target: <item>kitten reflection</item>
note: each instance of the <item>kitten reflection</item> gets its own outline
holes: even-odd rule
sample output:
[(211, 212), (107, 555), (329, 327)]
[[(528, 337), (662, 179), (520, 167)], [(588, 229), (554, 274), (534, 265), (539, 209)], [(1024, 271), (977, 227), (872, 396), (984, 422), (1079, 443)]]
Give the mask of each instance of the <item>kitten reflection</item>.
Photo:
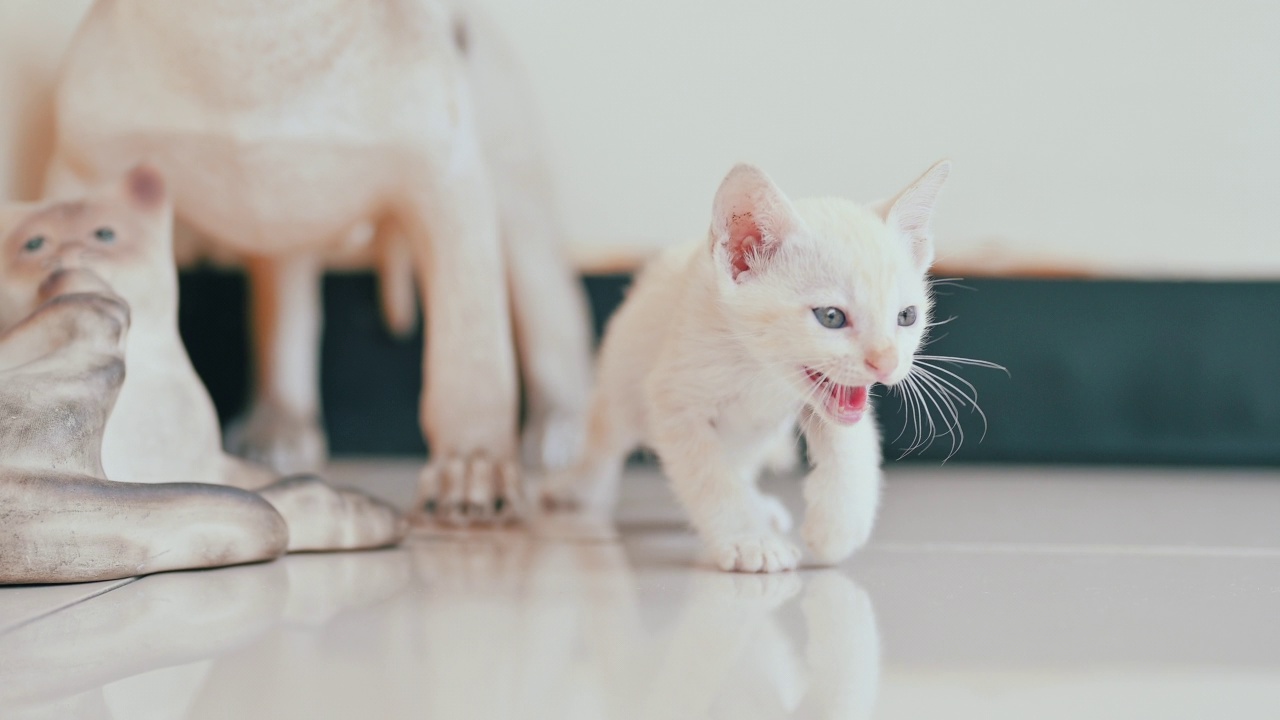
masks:
[[(707, 574), (699, 576), (675, 630), (644, 706), (643, 718), (691, 717), (724, 718), (870, 718), (879, 685), (880, 651), (878, 634), (871, 599), (848, 578), (833, 569), (808, 576)], [(804, 631), (789, 631), (788, 605), (799, 594)], [(802, 661), (793, 642), (803, 635), (807, 638)]]
[[(430, 592), (413, 601), (419, 604), (415, 688), (406, 704), (387, 709), (383, 716), (469, 717), (573, 720), (703, 718), (868, 718), (876, 701), (880, 670), (880, 646), (872, 602), (865, 592), (838, 570), (754, 576), (703, 571), (689, 576), (683, 558), (664, 569), (651, 546), (644, 553), (651, 565), (633, 571), (625, 545), (599, 542), (543, 543), (514, 536), (503, 540), (414, 547), (421, 579)], [(369, 674), (359, 684), (389, 681)]]

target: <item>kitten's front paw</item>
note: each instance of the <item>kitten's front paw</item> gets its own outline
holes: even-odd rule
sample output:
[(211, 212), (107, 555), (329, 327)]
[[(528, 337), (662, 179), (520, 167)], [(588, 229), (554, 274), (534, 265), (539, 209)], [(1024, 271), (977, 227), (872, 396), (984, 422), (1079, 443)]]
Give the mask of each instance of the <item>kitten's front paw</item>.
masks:
[(802, 536), (814, 559), (823, 564), (832, 564), (842, 561), (867, 542), (871, 529), (871, 523), (860, 523), (852, 515), (835, 511), (830, 508), (819, 505), (808, 508), (802, 527)]
[(442, 523), (463, 526), (471, 524), (502, 524), (514, 521), (523, 513), (524, 500), (518, 471), (513, 461), (495, 461), (478, 454), (469, 457), (447, 456), (432, 460), (420, 475), (417, 507)]
[(783, 537), (775, 533), (762, 533), (757, 535), (746, 535), (714, 543), (712, 547), (713, 558), (720, 570), (742, 572), (777, 572), (795, 569), (800, 558), (800, 550)]
[(327, 460), (327, 438), (316, 417), (295, 413), (270, 401), (259, 401), (246, 416), (233, 421), (226, 434), (225, 447), (228, 452), (263, 465), (283, 475), (317, 472), (322, 469)]
[(759, 495), (758, 510), (761, 522), (783, 534), (789, 533), (793, 526), (791, 514), (785, 506), (776, 496), (764, 493)]

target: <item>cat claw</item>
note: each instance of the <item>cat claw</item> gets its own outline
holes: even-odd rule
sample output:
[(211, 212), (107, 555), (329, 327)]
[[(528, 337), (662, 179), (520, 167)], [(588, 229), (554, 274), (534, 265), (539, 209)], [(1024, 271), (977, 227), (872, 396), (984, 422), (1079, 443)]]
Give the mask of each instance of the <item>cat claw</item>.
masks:
[(801, 555), (799, 549), (780, 535), (770, 533), (761, 535), (745, 536), (716, 544), (713, 550), (714, 560), (721, 570), (728, 571), (756, 573), (760, 572), (769, 573), (796, 569)]
[(443, 524), (458, 526), (504, 524), (517, 520), (524, 513), (524, 502), (518, 470), (512, 461), (495, 462), (480, 454), (467, 458), (452, 456), (432, 461), (420, 474), (417, 508)]

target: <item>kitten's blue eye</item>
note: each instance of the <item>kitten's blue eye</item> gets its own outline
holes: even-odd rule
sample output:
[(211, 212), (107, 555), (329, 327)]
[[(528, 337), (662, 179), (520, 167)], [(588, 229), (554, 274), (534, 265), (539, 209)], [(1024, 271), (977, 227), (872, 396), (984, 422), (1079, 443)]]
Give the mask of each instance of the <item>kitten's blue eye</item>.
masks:
[(42, 236), (34, 236), (26, 241), (23, 247), (26, 252), (34, 252), (40, 249), (45, 244), (45, 238)]
[(101, 227), (96, 230), (94, 234), (97, 239), (102, 242), (107, 243), (113, 242), (116, 236), (114, 230), (109, 227)]
[(831, 307), (821, 307), (819, 308), (814, 308), (813, 312), (820, 324), (829, 329), (838, 329), (846, 326), (846, 316), (844, 312), (837, 308)]
[(908, 306), (899, 313), (898, 318), (898, 325), (905, 327), (911, 326), (916, 323), (918, 314), (916, 306)]

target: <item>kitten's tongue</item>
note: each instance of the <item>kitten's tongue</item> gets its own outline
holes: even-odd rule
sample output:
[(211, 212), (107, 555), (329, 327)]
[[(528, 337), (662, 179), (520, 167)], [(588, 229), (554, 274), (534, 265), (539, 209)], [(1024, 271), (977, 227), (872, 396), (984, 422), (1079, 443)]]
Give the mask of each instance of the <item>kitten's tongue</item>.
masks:
[(864, 386), (858, 386), (836, 385), (831, 388), (826, 403), (826, 408), (829, 414), (836, 420), (844, 424), (854, 424), (861, 419), (866, 410), (868, 401), (868, 388)]

